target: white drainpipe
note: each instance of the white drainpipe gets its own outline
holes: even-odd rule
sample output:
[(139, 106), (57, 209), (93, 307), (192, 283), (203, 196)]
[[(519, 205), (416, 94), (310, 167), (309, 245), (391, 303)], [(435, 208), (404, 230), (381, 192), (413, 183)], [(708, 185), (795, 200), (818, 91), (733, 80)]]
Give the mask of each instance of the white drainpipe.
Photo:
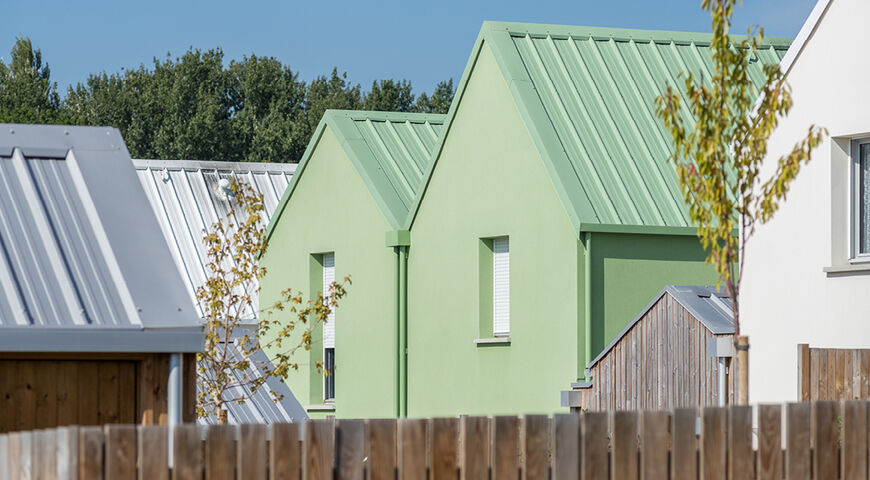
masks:
[(174, 427), (182, 423), (183, 389), (182, 373), (183, 363), (183, 353), (171, 353), (169, 361), (169, 371), (167, 385), (167, 403), (169, 431), (169, 450), (168, 454), (169, 466), (173, 467), (173, 449)]
[(726, 374), (726, 357), (718, 357), (718, 369), (719, 391), (719, 406), (726, 406), (727, 395), (726, 393), (727, 389)]

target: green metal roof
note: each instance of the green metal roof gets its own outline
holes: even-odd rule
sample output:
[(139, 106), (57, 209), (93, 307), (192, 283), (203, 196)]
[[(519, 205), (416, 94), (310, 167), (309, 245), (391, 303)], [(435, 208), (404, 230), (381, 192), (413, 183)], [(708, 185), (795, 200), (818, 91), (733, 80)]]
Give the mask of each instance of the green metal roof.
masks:
[[(670, 157), (673, 151), (669, 135), (655, 114), (655, 99), (671, 84), (684, 94), (683, 71), (710, 79), (713, 60), (708, 48), (711, 34), (698, 33), (485, 22), (459, 87), (447, 121), (447, 133), (476, 58), (484, 43), (489, 46), (505, 78), (525, 124), (542, 156), (558, 193), (577, 232), (632, 226), (654, 233), (694, 233)], [(762, 64), (778, 64), (791, 43), (789, 39), (767, 38), (758, 55), (758, 66), (750, 71), (753, 79), (759, 87), (762, 80)], [(686, 109), (684, 118), (691, 121), (691, 114)], [(412, 223), (416, 206), (408, 219)]]
[(266, 233), (269, 238), (297, 184), (304, 175), (305, 168), (324, 130), (328, 126), (334, 134), (391, 226), (397, 230), (402, 228), (414, 201), (424, 184), (424, 175), (429, 172), (433, 152), (438, 142), (447, 115), (367, 111), (327, 110), (312, 138), (288, 187), (276, 209)]

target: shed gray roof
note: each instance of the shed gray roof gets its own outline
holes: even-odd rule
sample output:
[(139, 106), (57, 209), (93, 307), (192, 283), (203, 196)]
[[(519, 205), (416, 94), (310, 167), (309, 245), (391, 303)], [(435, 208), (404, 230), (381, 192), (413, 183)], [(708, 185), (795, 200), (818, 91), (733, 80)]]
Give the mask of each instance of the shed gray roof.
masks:
[[(296, 164), (217, 162), (186, 160), (145, 160), (135, 159), (134, 164), (140, 181), (148, 197), (172, 256), (183, 278), (187, 292), (200, 315), (202, 311), (196, 299), (195, 290), (205, 282), (207, 258), (205, 246), (202, 241), (204, 229), (209, 227), (219, 219), (225, 219), (232, 206), (218, 186), (218, 181), (223, 178), (232, 179), (249, 184), (264, 197), (264, 225), (268, 223), (296, 168)], [(255, 318), (254, 312), (248, 312), (249, 318)]]
[(734, 326), (731, 314), (732, 303), (729, 296), (713, 286), (685, 286), (669, 285), (664, 288), (639, 314), (636, 318), (625, 327), (614, 339), (586, 368), (591, 368), (601, 360), (647, 313), (666, 294), (671, 296), (681, 305), (708, 330), (713, 334), (734, 334)]
[(203, 342), (198, 317), (184, 291), (184, 287), (137, 178), (121, 135), (114, 128), (0, 124), (0, 330), (0, 351), (146, 351), (159, 352), (200, 351)]

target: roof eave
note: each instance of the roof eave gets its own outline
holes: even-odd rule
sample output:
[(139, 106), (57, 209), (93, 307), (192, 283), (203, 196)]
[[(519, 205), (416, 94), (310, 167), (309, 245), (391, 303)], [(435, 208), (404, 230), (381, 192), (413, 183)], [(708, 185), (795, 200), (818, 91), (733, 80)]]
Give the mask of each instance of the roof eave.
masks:
[(0, 352), (65, 352), (126, 353), (195, 353), (203, 351), (204, 335), (200, 326), (194, 327), (147, 329), (123, 328), (93, 328), (87, 327), (75, 328), (5, 327), (0, 330)]

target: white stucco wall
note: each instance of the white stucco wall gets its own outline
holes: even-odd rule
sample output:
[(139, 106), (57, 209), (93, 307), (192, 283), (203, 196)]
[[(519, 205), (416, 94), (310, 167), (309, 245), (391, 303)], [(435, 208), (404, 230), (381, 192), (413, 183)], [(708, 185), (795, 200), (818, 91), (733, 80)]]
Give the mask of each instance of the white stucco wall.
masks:
[(826, 127), (830, 133), (791, 187), (787, 200), (771, 222), (760, 227), (748, 246), (741, 300), (742, 333), (750, 336), (750, 399), (752, 403), (797, 400), (797, 343), (808, 343), (814, 347), (870, 347), (870, 264), (864, 272), (826, 273), (825, 267), (848, 265), (849, 212), (847, 175), (848, 138), (870, 134), (870, 30), (865, 26), (870, 14), (870, 0), (832, 0), (821, 21), (792, 66), (788, 76), (795, 104), (789, 116), (781, 122), (770, 143), (770, 156), (764, 167), (772, 168), (778, 155), (790, 150), (796, 141), (804, 136), (811, 123)]

